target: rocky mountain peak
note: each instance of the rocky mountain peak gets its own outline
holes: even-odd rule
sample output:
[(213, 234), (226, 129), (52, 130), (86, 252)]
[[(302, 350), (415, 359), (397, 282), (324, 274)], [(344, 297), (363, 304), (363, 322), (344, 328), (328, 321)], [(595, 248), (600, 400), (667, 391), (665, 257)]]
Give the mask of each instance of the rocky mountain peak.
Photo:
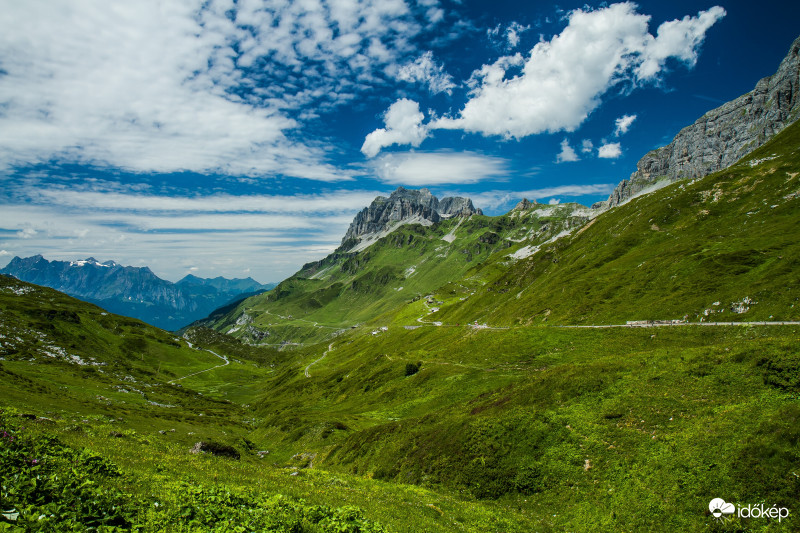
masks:
[(606, 201), (596, 203), (591, 207), (602, 208), (614, 207), (635, 196), (675, 181), (702, 177), (730, 166), (746, 155), (762, 145), (800, 117), (800, 36), (791, 46), (787, 55), (782, 61), (776, 73), (759, 81), (753, 91), (708, 112), (693, 124), (682, 129), (668, 145), (649, 152), (637, 164), (637, 170), (619, 184)]
[(387, 198), (382, 196), (376, 197), (370, 205), (357, 214), (346, 233), (342, 242), (354, 239), (359, 242), (368, 236), (373, 236), (390, 231), (403, 224), (410, 223), (420, 223), (424, 225), (430, 225), (444, 219), (454, 216), (469, 216), (475, 214), (482, 214), (481, 209), (476, 209), (469, 198), (457, 197), (447, 197), (439, 200), (426, 188), (416, 190), (399, 187)]
[(536, 200), (531, 201), (524, 197), (511, 211), (524, 211), (530, 209), (537, 204)]

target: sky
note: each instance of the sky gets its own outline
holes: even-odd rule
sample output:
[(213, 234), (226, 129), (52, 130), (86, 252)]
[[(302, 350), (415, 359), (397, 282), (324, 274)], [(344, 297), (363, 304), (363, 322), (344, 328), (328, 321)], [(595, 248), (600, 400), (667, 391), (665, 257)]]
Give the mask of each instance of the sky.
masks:
[(800, 31), (800, 3), (789, 1), (650, 1), (614, 3), (423, 0), (119, 0), (0, 0), (0, 261), (2, 267), (13, 257), (40, 254), (51, 260), (98, 259), (151, 268), (158, 275), (173, 282), (190, 273), (202, 277), (252, 277), (261, 282), (277, 282), (336, 249), (355, 213), (398, 187), (429, 188), (436, 196), (467, 196), (489, 216), (505, 213), (524, 197), (546, 203), (578, 202), (587, 205), (606, 198), (617, 183), (629, 176), (644, 153), (668, 143), (676, 133), (708, 111), (753, 89), (758, 79), (773, 74)]

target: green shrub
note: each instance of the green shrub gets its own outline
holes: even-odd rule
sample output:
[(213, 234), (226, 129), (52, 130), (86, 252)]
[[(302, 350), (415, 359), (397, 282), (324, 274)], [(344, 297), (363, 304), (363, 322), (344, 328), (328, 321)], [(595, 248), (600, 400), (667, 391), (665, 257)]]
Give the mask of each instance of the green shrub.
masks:
[(407, 363), (405, 369), (405, 376), (410, 376), (415, 374), (420, 370), (421, 366), (421, 362), (417, 362), (419, 363)]

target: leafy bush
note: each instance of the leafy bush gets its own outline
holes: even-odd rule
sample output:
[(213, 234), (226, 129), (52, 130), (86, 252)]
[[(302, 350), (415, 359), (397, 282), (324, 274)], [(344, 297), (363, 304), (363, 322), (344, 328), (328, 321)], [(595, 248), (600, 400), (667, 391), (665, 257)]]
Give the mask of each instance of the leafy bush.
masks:
[(100, 527), (130, 528), (134, 520), (135, 512), (123, 493), (105, 483), (110, 479), (122, 475), (114, 464), (88, 451), (66, 447), (53, 437), (27, 435), (23, 428), (10, 423), (7, 416), (0, 415), (0, 477), (3, 481), (0, 497), (2, 512), (0, 516), (0, 529), (15, 531), (62, 531), (95, 530)]
[[(250, 490), (234, 490), (224, 485), (207, 486), (183, 481), (166, 482), (160, 486), (158, 495), (125, 493), (112, 484), (121, 482), (133, 488), (146, 485), (120, 471), (115, 464), (88, 450), (68, 447), (52, 436), (35, 434), (20, 426), (15, 417), (0, 411), (0, 530), (17, 532), (128, 531), (194, 531), (227, 532), (264, 531), (292, 533), (332, 532), (343, 533), (386, 533), (384, 527), (364, 517), (362, 511), (354, 507), (333, 508), (325, 505), (312, 505), (302, 500)], [(218, 449), (226, 446), (213, 443)]]
[(207, 452), (215, 456), (229, 457), (235, 459), (240, 459), (240, 454), (234, 447), (216, 442), (212, 441), (200, 441), (195, 444), (191, 451), (193, 453)]
[(415, 374), (420, 370), (421, 366), (421, 362), (417, 362), (419, 363), (407, 363), (405, 369), (405, 376), (410, 376)]

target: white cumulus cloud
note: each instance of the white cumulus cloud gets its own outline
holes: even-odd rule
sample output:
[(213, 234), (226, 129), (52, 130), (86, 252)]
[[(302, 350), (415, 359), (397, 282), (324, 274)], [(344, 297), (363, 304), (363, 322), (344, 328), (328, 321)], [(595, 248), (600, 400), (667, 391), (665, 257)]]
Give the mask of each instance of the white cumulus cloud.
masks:
[(622, 154), (621, 146), (620, 143), (607, 143), (602, 145), (598, 149), (598, 157), (608, 159), (614, 159), (619, 158)]
[(408, 144), (418, 147), (428, 134), (428, 130), (422, 123), (424, 116), (420, 111), (418, 102), (404, 98), (393, 103), (384, 115), (385, 128), (380, 128), (368, 134), (361, 148), (362, 153), (369, 157), (374, 157), (383, 148), (395, 144)]
[(557, 162), (572, 162), (579, 161), (580, 159), (575, 151), (569, 144), (568, 140), (564, 138), (561, 143), (561, 150), (557, 157)]
[(667, 58), (673, 57), (691, 66), (696, 61), (697, 51), (708, 28), (725, 15), (725, 9), (716, 6), (695, 16), (663, 23), (659, 28), (655, 37), (648, 32), (649, 15), (638, 14), (634, 3), (620, 3), (596, 10), (574, 10), (569, 14), (567, 27), (549, 41), (540, 41), (526, 57), (506, 56), (476, 71), (474, 78), (480, 80), (473, 91), (470, 99), (456, 116), (438, 119), (430, 128), (458, 129), (482, 134), (516, 138), (546, 132), (571, 131), (578, 127), (601, 102), (601, 96), (612, 87), (624, 82), (635, 84), (655, 80), (663, 70)]
[(627, 132), (632, 124), (636, 119), (638, 115), (624, 115), (615, 121), (615, 130), (614, 135), (617, 136), (627, 133)]
[(589, 139), (585, 139), (583, 140), (582, 141), (582, 146), (581, 151), (584, 153), (592, 153), (594, 148), (593, 142)]

